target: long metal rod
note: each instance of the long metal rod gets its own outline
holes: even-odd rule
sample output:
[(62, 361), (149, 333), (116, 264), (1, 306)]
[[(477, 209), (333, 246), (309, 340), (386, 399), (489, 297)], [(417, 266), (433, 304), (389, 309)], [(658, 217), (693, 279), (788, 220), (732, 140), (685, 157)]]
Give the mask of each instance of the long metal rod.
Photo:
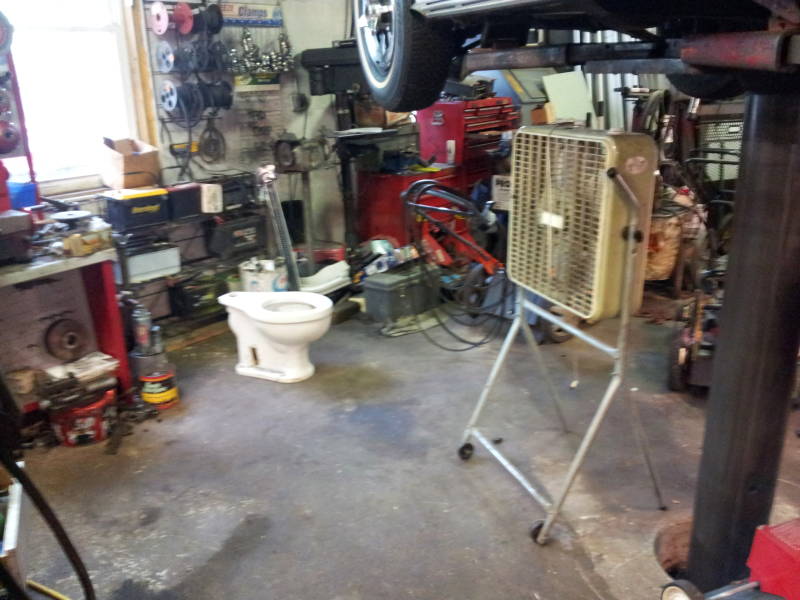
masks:
[[(527, 320), (523, 318), (521, 328), (524, 336), (533, 354), (542, 377), (545, 381), (553, 407), (556, 413), (564, 433), (569, 431), (567, 423), (562, 410), (560, 395), (547, 368), (540, 348), (534, 337)], [(517, 292), (521, 298), (524, 292), (520, 287)], [(518, 306), (522, 306), (521, 301), (518, 301)]]
[(523, 487), (544, 509), (549, 510), (552, 505), (552, 501), (547, 498), (544, 491), (540, 491), (500, 452), (497, 449), (492, 442), (486, 439), (478, 429), (472, 429), (472, 435)]
[(533, 312), (541, 318), (559, 326), (576, 337), (584, 341), (613, 358), (617, 358), (619, 354), (619, 349), (603, 342), (577, 327), (565, 321), (542, 307), (535, 304), (526, 299), (523, 303), (524, 308)]
[(544, 544), (548, 540), (550, 531), (562, 508), (588, 452), (591, 447), (611, 405), (616, 396), (622, 381), (618, 375), (613, 375), (608, 387), (594, 416), (571, 463), (561, 491), (554, 503), (550, 508), (544, 524), (536, 540), (539, 544)]
[(519, 331), (522, 315), (517, 314), (507, 334), (502, 346), (499, 354), (493, 366), (488, 379), (484, 386), (478, 402), (469, 421), (463, 436), (462, 443), (467, 443), (471, 436), (494, 386), (497, 377), (505, 362), (511, 347)]

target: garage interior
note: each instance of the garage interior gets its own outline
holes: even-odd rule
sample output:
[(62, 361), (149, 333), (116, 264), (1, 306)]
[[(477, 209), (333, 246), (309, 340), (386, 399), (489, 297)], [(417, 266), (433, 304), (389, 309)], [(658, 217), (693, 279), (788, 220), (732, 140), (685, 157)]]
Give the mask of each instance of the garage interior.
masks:
[(591, 1), (569, 11), (570, 1), (251, 0), (247, 2), (119, 0), (0, 2), (0, 598), (147, 600), (254, 598), (364, 600), (372, 598), (647, 599), (800, 599), (800, 395), (796, 369), (800, 339), (799, 83), (800, 5), (794, 1), (738, 0), (723, 10), (713, 3), (642, 3)]

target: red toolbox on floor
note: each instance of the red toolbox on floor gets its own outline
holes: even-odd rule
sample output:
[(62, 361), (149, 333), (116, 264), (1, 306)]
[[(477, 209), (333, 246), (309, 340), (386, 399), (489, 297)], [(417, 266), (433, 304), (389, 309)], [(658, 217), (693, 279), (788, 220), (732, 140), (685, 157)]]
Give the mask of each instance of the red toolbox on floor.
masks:
[(759, 582), (761, 592), (778, 596), (790, 600), (800, 600), (800, 518), (779, 525), (759, 527), (756, 532), (747, 565), (751, 571), (750, 580)]

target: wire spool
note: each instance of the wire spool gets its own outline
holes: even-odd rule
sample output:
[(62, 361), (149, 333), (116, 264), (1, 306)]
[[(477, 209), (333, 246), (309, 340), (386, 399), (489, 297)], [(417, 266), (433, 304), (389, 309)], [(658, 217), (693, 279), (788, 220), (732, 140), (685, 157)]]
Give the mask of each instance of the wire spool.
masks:
[(212, 119), (209, 119), (206, 127), (202, 133), (199, 140), (199, 153), (202, 160), (207, 163), (215, 163), (224, 159), (226, 152), (226, 141), (222, 133), (215, 127)]
[(223, 26), (223, 18), (221, 10), (217, 4), (210, 4), (207, 8), (196, 10), (193, 15), (193, 22), (192, 33), (206, 32), (212, 36), (220, 32)]
[(190, 6), (184, 2), (178, 2), (175, 6), (172, 16), (172, 20), (178, 33), (185, 36), (190, 34), (193, 32), (194, 22), (194, 15)]
[(45, 333), (45, 346), (47, 350), (53, 357), (66, 361), (77, 360), (86, 354), (89, 346), (89, 335), (85, 325), (73, 319), (60, 319), (52, 324)]
[(193, 42), (192, 45), (196, 70), (200, 72), (207, 72), (213, 69), (211, 52), (207, 40), (199, 39)]
[(162, 85), (159, 95), (162, 107), (169, 115), (175, 119), (175, 123), (183, 127), (190, 128), (197, 125), (206, 107), (203, 94), (199, 86), (193, 83), (176, 84), (170, 80), (165, 80)]
[(170, 20), (169, 14), (165, 5), (163, 2), (158, 1), (151, 4), (149, 11), (149, 24), (151, 29), (156, 35), (161, 36), (165, 34), (169, 28)]
[(175, 67), (177, 71), (183, 74), (189, 74), (198, 70), (197, 54), (193, 45), (179, 47), (175, 55)]
[(211, 64), (210, 69), (221, 72), (226, 72), (230, 70), (231, 66), (230, 56), (228, 47), (221, 41), (218, 40), (213, 42), (209, 45), (209, 51)]
[(171, 73), (175, 67), (176, 61), (175, 53), (170, 43), (166, 41), (161, 41), (156, 48), (156, 62), (159, 72), (164, 73)]
[(15, 150), (19, 145), (21, 141), (21, 136), (18, 127), (9, 121), (4, 120), (0, 120), (0, 154), (7, 154)]
[(209, 84), (201, 84), (200, 89), (202, 93), (205, 108), (227, 109), (231, 108), (233, 101), (233, 93), (232, 86), (226, 81), (220, 81)]

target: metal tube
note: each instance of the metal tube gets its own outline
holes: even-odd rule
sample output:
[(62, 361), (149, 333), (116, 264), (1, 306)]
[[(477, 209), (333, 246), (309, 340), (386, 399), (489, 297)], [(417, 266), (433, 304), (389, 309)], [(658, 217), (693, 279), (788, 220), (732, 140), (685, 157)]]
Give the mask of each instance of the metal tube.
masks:
[(555, 324), (569, 332), (576, 337), (584, 341), (613, 358), (618, 357), (618, 349), (607, 344), (595, 338), (579, 328), (562, 320), (556, 315), (533, 303), (528, 300), (522, 300), (524, 308), (533, 312), (543, 319)]
[(561, 406), (561, 400), (556, 387), (545, 364), (542, 352), (532, 333), (527, 320), (523, 318), (522, 320), (521, 327), (523, 334), (530, 347), (536, 361), (537, 365), (548, 388), (549, 396), (564, 433), (569, 431)]
[(796, 266), (800, 250), (800, 127), (800, 92), (789, 91), (778, 94), (750, 94), (746, 111), (741, 171), (735, 200), (737, 231), (733, 237), (710, 393), (703, 454), (699, 472), (688, 570), (690, 580), (703, 591), (716, 589), (746, 575), (746, 561), (756, 527), (769, 522), (786, 429), (800, 337), (800, 269)]
[(562, 490), (556, 500), (550, 508), (544, 524), (536, 540), (540, 544), (544, 544), (547, 540), (551, 529), (555, 520), (558, 516), (569, 493), (580, 469), (606, 415), (620, 387), (621, 379), (618, 375), (614, 375), (593, 418), (577, 452), (570, 465)]
[(470, 438), (474, 433), (474, 429), (485, 405), (490, 395), (498, 375), (504, 364), (511, 347), (519, 331), (522, 314), (518, 314), (515, 318), (504, 341), (499, 354), (492, 368), (488, 379), (483, 389), (478, 402), (469, 421), (463, 436), (462, 444), (468, 442)]
[(760, 583), (755, 581), (748, 582), (737, 585), (728, 586), (712, 594), (705, 597), (705, 600), (721, 600), (735, 596), (743, 592), (760, 588)]
[(317, 272), (317, 266), (314, 250), (314, 215), (311, 190), (310, 175), (308, 171), (301, 172), (303, 203), (304, 235), (305, 239), (304, 242), (308, 263), (312, 270), (312, 275)]
[(508, 461), (502, 453), (500, 453), (491, 441), (487, 440), (479, 430), (473, 429), (473, 435), (477, 441), (481, 443), (487, 450), (523, 487), (541, 506), (547, 510), (552, 506), (552, 502), (529, 481), (513, 464)]

